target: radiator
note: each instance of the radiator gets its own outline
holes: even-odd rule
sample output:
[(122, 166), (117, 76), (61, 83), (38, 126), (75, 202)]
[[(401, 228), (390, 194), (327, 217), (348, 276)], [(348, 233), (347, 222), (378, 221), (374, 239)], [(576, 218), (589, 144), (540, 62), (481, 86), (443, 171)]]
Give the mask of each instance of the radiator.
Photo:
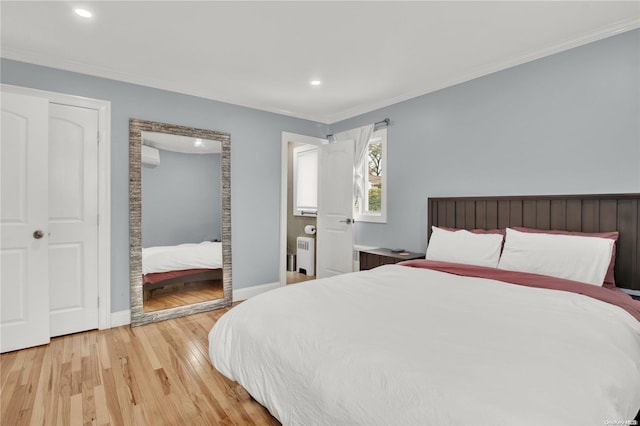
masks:
[(315, 239), (310, 237), (297, 237), (297, 268), (298, 272), (306, 274), (308, 276), (315, 276)]

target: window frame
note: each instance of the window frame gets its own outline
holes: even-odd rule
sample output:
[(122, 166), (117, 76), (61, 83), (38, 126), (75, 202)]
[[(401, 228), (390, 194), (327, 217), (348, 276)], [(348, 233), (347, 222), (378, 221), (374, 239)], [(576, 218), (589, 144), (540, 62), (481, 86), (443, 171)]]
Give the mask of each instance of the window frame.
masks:
[[(317, 191), (318, 185), (318, 177), (317, 173), (319, 164), (319, 147), (315, 145), (310, 145), (307, 144), (299, 146), (293, 148), (293, 210), (292, 214), (295, 216), (317, 217), (318, 203), (318, 195)], [(298, 181), (299, 177), (298, 172), (298, 157), (301, 155), (310, 154), (314, 151), (316, 160), (316, 171), (315, 182), (310, 182), (309, 185), (315, 185), (316, 197), (316, 206), (303, 206), (299, 208), (298, 203)]]
[[(356, 200), (354, 200), (354, 217), (357, 222), (382, 223), (387, 223), (387, 209), (388, 187), (387, 181), (388, 171), (387, 142), (388, 143), (387, 126), (373, 132), (370, 139), (367, 143), (366, 156), (361, 172), (363, 181), (362, 186), (364, 189), (363, 200), (359, 204), (358, 208), (355, 207)], [(380, 213), (375, 213), (363, 211), (364, 207), (368, 203), (369, 175), (368, 169), (369, 163), (368, 151), (369, 153), (369, 145), (373, 142), (378, 144), (377, 138), (381, 139), (379, 143), (382, 145), (381, 162), (383, 166), (381, 178), (381, 206)]]

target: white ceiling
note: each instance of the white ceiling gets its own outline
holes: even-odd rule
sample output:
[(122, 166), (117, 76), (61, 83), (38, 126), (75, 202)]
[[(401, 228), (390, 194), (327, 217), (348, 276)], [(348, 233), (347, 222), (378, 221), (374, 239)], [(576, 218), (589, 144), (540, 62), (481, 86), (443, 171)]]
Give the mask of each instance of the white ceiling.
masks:
[[(108, 2), (72, 1), (59, 2), (1, 2), (1, 56), (7, 58), (150, 86), (327, 123), (331, 123), (512, 66), (632, 29), (640, 27), (640, 1), (460, 2), (456, 1), (408, 2), (269, 2), (182, 2), (176, 1)], [(94, 17), (86, 21), (71, 12), (78, 5), (93, 11)], [(309, 85), (311, 79), (319, 79), (324, 83), (317, 88)]]

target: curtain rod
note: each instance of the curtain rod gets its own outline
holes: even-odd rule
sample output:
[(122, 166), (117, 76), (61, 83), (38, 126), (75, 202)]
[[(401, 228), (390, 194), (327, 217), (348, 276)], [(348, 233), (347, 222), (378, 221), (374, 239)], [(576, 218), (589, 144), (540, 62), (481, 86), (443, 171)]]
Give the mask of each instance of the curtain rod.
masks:
[[(390, 120), (389, 118), (385, 118), (382, 120), (374, 123), (374, 128), (378, 126), (380, 126), (384, 124), (386, 126), (388, 126), (390, 122)], [(326, 137), (327, 139), (335, 135), (333, 134), (327, 134)]]

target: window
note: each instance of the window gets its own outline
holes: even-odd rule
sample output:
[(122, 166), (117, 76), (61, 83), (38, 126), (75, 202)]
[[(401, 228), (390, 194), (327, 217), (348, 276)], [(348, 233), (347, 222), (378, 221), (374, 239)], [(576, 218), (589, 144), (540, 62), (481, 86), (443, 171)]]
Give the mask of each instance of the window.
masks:
[(387, 164), (386, 152), (387, 150), (387, 128), (374, 131), (367, 145), (366, 156), (360, 175), (362, 180), (359, 184), (362, 189), (362, 196), (357, 197), (354, 204), (354, 214), (357, 221), (386, 223), (386, 212), (387, 184), (386, 180), (387, 172), (386, 168)]
[(297, 216), (316, 216), (317, 212), (318, 153), (318, 147), (311, 145), (303, 145), (293, 149), (293, 214)]

